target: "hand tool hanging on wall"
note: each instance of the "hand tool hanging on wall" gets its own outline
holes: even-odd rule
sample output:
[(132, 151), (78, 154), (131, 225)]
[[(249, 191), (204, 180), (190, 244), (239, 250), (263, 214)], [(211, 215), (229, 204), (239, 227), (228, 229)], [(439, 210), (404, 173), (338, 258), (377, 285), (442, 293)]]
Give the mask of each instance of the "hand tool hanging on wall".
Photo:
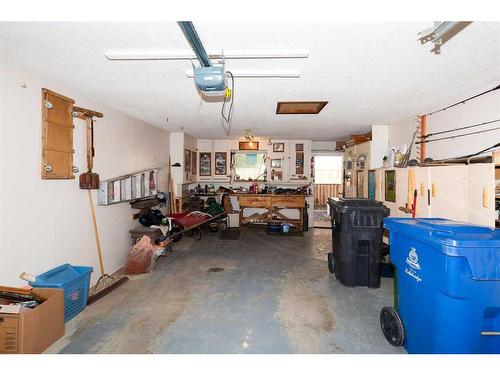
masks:
[(100, 270), (100, 277), (93, 289), (92, 293), (87, 300), (89, 305), (129, 280), (125, 275), (116, 279), (105, 273), (104, 263), (103, 259), (99, 233), (96, 218), (94, 204), (91, 190), (99, 189), (99, 178), (98, 174), (92, 172), (93, 164), (93, 158), (95, 155), (95, 150), (93, 146), (93, 117), (103, 118), (103, 114), (98, 112), (78, 107), (73, 107), (74, 112), (74, 116), (86, 121), (87, 159), (87, 172), (80, 175), (79, 183), (81, 189), (87, 189), (91, 216), (96, 244)]
[(93, 129), (94, 121), (94, 117), (102, 118), (103, 114), (98, 112), (74, 106), (73, 109), (76, 114), (76, 117), (80, 118), (86, 122), (86, 141), (87, 163), (87, 172), (83, 173), (79, 176), (79, 183), (81, 189), (99, 189), (99, 175), (92, 172), (93, 164), (93, 157), (95, 156), (94, 141), (94, 134)]

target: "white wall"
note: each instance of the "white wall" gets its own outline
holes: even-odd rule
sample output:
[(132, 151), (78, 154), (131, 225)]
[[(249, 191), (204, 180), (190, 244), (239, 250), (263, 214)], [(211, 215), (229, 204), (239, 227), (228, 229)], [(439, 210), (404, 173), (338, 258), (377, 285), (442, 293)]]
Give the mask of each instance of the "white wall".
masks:
[(178, 163), (182, 166), (178, 167), (171, 167), (172, 176), (174, 192), (175, 196), (179, 196), (182, 188), (178, 186), (183, 183), (184, 169), (184, 132), (172, 132), (170, 135), (170, 149), (171, 165)]
[[(87, 191), (78, 189), (78, 180), (40, 180), (41, 140), (41, 88), (45, 87), (75, 99), (76, 105), (103, 112), (105, 118), (95, 121), (95, 150), (94, 169), (102, 179), (114, 177), (146, 168), (159, 166), (166, 167), (169, 149), (169, 133), (95, 102), (90, 98), (79, 94), (77, 90), (63, 86), (49, 79), (38, 77), (2, 61), (0, 65), (0, 180), (0, 285), (21, 285), (25, 283), (17, 277), (23, 271), (37, 274), (64, 263), (94, 266), (93, 283), (98, 278), (99, 272), (95, 242), (91, 224)], [(96, 212), (107, 274), (123, 267), (130, 244), (129, 229), (139, 224), (129, 218), (133, 212), (128, 203), (96, 208)], [(83, 120), (74, 120), (74, 163), (82, 172), (86, 170), (85, 129)], [(159, 189), (166, 191), (166, 168), (159, 174)], [(92, 192), (96, 203), (96, 190)]]
[[(427, 117), (427, 134), (480, 123), (500, 118), (500, 89), (467, 102)], [(428, 143), (426, 156), (435, 159), (440, 159), (460, 156), (477, 152), (500, 141), (500, 129), (494, 131), (458, 138)], [(398, 146), (410, 143), (416, 124), (412, 117), (391, 125), (389, 139), (390, 146)], [(493, 129), (500, 126), (500, 122), (448, 134), (438, 135), (429, 139), (438, 138), (453, 135), (457, 135), (479, 130)], [(497, 82), (467, 94), (454, 101), (450, 101), (449, 105), (457, 101), (494, 87)], [(429, 111), (442, 108), (429, 108)], [(415, 156), (415, 150), (411, 155)]]
[(314, 153), (315, 151), (320, 152), (335, 152), (336, 146), (336, 142), (328, 142), (316, 141), (312, 141), (312, 152)]

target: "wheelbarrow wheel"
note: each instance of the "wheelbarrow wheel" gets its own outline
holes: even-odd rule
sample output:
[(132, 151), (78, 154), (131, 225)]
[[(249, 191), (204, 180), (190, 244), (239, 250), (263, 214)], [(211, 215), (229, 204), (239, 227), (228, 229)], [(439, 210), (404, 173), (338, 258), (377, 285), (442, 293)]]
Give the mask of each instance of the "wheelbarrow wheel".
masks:
[(172, 227), (171, 232), (171, 237), (175, 243), (181, 240), (182, 236), (182, 234), (177, 234), (175, 233), (181, 232), (181, 228), (174, 224)]
[(196, 240), (201, 240), (202, 234), (201, 235), (201, 230), (199, 228), (195, 228), (190, 231), (190, 237), (194, 238)]
[(333, 254), (333, 252), (329, 252), (328, 255), (328, 261), (327, 259), (328, 265), (328, 269), (331, 274), (335, 273), (335, 260)]
[(394, 346), (402, 346), (405, 338), (405, 333), (403, 324), (399, 314), (392, 306), (385, 306), (381, 311), (380, 316), (380, 320), (381, 328), (385, 337), (390, 344)]

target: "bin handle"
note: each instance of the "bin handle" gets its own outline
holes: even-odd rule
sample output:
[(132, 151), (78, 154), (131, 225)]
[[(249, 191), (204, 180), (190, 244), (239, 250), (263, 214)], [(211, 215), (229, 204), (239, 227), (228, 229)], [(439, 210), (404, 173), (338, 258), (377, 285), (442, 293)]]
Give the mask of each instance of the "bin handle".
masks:
[(430, 232), (431, 237), (445, 238), (449, 238), (453, 237), (454, 233), (453, 231), (437, 229), (431, 230), (431, 234)]
[(500, 331), (482, 331), (481, 334), (481, 336), (500, 336)]

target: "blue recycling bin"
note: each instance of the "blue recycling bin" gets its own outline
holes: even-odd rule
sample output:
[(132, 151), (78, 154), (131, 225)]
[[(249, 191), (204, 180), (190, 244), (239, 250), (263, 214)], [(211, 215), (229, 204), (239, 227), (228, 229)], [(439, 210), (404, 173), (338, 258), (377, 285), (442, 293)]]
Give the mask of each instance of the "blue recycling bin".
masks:
[(384, 218), (384, 227), (390, 231), (390, 260), (395, 265), (397, 275), (395, 289), (396, 307), (384, 307), (381, 313), (381, 324), (385, 337), (394, 345), (403, 345), (409, 353), (500, 353), (500, 230), (443, 219), (433, 218), (412, 219), (406, 218)]

